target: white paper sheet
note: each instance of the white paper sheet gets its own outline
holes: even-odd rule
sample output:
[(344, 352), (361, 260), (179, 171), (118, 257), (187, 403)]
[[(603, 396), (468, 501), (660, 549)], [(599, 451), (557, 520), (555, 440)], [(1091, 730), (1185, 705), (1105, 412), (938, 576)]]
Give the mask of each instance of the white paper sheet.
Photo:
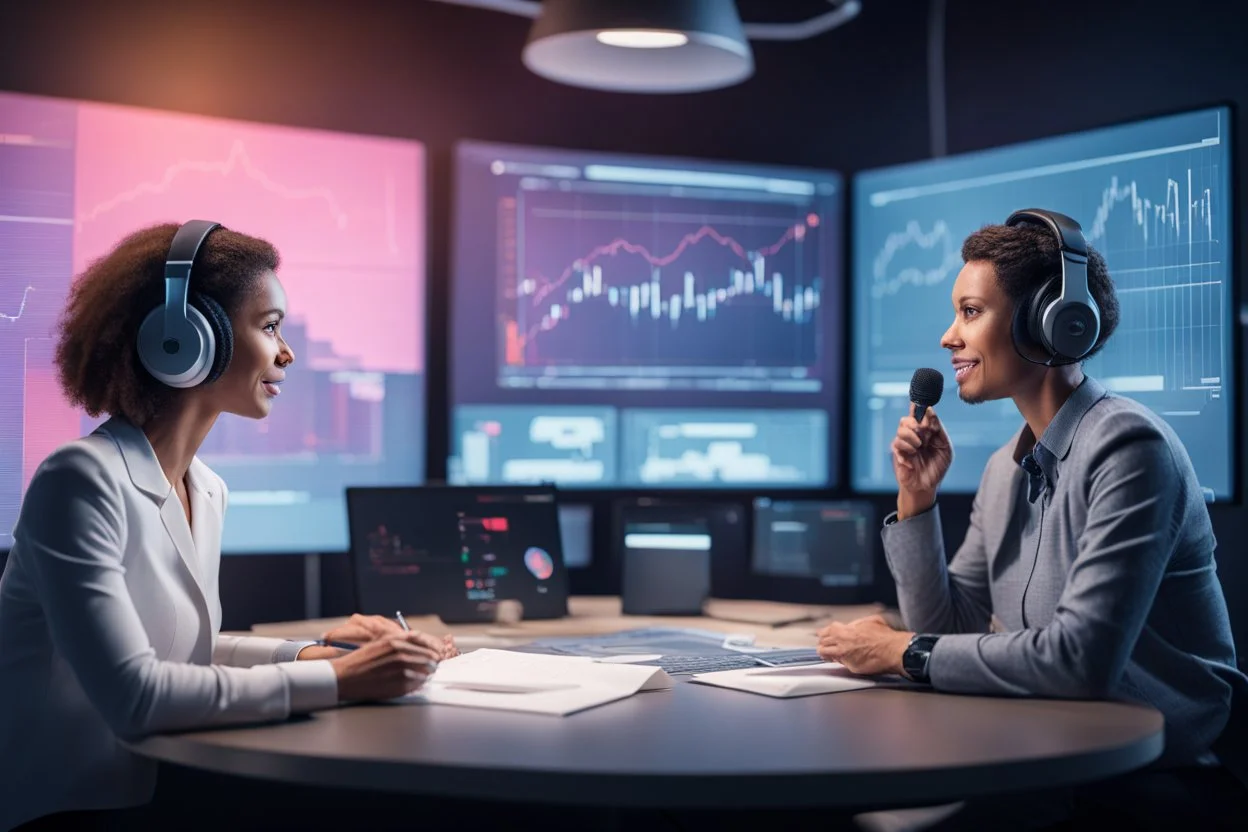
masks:
[(639, 692), (671, 688), (672, 680), (661, 668), (628, 664), (600, 663), (586, 657), (554, 656), (483, 648), (440, 663), (436, 672), (420, 691), (393, 701), (452, 705), (562, 716), (627, 697)]
[(836, 662), (819, 665), (784, 668), (757, 668), (721, 671), (693, 675), (691, 681), (780, 698), (796, 697), (868, 688), (882, 685), (895, 686), (909, 684), (899, 677), (885, 677), (877, 678), (856, 676)]

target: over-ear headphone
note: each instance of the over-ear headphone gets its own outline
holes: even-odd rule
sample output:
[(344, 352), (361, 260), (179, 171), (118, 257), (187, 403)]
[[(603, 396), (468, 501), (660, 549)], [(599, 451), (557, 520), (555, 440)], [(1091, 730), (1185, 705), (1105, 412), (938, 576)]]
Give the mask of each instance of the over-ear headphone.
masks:
[[(1013, 335), (1016, 352), (1025, 359), (1048, 366), (1072, 364), (1086, 356), (1096, 344), (1100, 330), (1100, 312), (1089, 288), (1087, 276), (1088, 250), (1081, 226), (1069, 216), (1057, 212), (1039, 209), (1026, 209), (1013, 212), (1006, 221), (1007, 227), (1033, 222), (1049, 230), (1058, 242), (1061, 266), (1060, 273), (1048, 278), (1016, 307), (1013, 323)], [(1044, 361), (1033, 357), (1037, 352), (1044, 356)]]
[(223, 373), (232, 356), (233, 338), (228, 316), (222, 307), (211, 297), (190, 291), (190, 280), (195, 258), (207, 236), (220, 226), (215, 221), (193, 220), (182, 225), (175, 234), (165, 262), (165, 302), (150, 312), (140, 326), (137, 342), (138, 355), (143, 366), (158, 381), (175, 388), (189, 388), (214, 381)]

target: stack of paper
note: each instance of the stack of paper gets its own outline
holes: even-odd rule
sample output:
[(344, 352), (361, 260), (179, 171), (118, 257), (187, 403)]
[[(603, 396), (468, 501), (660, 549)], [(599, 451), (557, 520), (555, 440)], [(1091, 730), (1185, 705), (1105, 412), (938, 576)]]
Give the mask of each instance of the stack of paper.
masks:
[(628, 697), (641, 691), (665, 689), (672, 687), (672, 680), (660, 667), (602, 663), (586, 657), (554, 656), (482, 648), (443, 662), (421, 690), (397, 701), (422, 702), (553, 715), (564, 715)]
[(900, 677), (873, 678), (854, 675), (837, 663), (826, 664), (786, 668), (762, 668), (721, 671), (694, 675), (690, 681), (775, 697), (784, 698), (830, 693), (887, 685), (891, 686), (909, 684)]

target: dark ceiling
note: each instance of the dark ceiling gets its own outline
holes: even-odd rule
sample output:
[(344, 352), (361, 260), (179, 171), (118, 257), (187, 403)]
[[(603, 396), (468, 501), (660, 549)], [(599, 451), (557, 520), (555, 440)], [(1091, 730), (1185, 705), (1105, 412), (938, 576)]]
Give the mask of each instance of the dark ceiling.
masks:
[[(737, 7), (744, 23), (773, 23), (803, 21), (832, 10), (842, 2), (833, 3), (826, 0), (762, 0), (737, 0)], [(862, 0), (864, 4), (881, 0)]]

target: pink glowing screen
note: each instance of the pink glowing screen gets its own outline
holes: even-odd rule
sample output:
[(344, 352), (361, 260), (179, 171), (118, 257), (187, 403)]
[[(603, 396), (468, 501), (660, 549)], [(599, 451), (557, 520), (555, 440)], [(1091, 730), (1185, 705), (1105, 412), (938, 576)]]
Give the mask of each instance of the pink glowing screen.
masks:
[(8, 548), (22, 493), (40, 462), (56, 447), (90, 430), (95, 423), (65, 403), (54, 372), (55, 325), (73, 278), (134, 230), (156, 223), (206, 219), (273, 242), (283, 259), (278, 274), (288, 294), (289, 315), (282, 329), (299, 356), (269, 419), (258, 422), (223, 416), (201, 450), (201, 457), (226, 478), (232, 493), (225, 533), (225, 551), (336, 551), (347, 547), (343, 490), (346, 485), (420, 482), (424, 465), (425, 264), (424, 147), (413, 141), (267, 125), (116, 106), (0, 93), (0, 252), (0, 387), (0, 550)]

